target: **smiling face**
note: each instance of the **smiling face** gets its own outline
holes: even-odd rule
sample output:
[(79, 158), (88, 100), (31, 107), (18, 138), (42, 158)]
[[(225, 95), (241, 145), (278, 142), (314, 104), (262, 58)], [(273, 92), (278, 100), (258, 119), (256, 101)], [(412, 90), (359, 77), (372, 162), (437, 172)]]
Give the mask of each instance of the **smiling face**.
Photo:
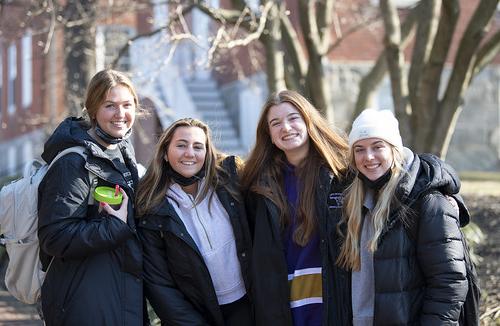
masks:
[(171, 167), (178, 173), (187, 178), (191, 177), (199, 172), (202, 168), (204, 164), (206, 155), (206, 136), (204, 131), (198, 127), (189, 127), (183, 126), (178, 128), (174, 131), (165, 156), (165, 160), (170, 163)]
[(296, 165), (307, 155), (309, 148), (309, 136), (305, 122), (299, 111), (291, 104), (287, 102), (283, 102), (270, 108), (267, 117), (270, 136), (274, 145), (284, 152), (289, 162)]
[(368, 179), (373, 181), (384, 175), (387, 170), (392, 166), (394, 158), (391, 146), (383, 140), (378, 138), (369, 138), (360, 140), (354, 143), (353, 147), (355, 163), (357, 170), (368, 178)]
[(136, 107), (133, 95), (127, 87), (123, 85), (118, 85), (111, 88), (102, 104), (98, 108), (95, 119), (102, 130), (113, 137), (120, 138), (124, 137), (127, 132), (132, 126), (134, 122), (136, 113)]

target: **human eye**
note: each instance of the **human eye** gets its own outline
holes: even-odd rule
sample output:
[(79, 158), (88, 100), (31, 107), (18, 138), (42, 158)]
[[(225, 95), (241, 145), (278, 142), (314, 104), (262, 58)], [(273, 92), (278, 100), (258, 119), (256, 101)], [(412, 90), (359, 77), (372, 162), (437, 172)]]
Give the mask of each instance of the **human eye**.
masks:
[(360, 147), (356, 147), (354, 150), (355, 153), (360, 153), (364, 152), (365, 149)]
[(176, 146), (176, 147), (181, 148), (185, 148), (186, 146), (186, 144), (182, 143), (178, 143)]
[(206, 148), (205, 147), (203, 144), (197, 144), (199, 145), (195, 145), (193, 146), (195, 150), (202, 151)]

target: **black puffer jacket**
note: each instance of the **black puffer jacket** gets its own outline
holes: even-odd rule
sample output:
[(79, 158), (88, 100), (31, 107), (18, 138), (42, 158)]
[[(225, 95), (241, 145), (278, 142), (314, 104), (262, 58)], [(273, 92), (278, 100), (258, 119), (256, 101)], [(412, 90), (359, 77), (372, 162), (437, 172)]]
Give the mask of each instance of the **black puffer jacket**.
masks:
[[(144, 246), (144, 262), (145, 290), (146, 296), (164, 325), (214, 325), (223, 326), (224, 322), (210, 274), (201, 254), (182, 221), (166, 198), (152, 213), (142, 217), (138, 227)], [(249, 265), (251, 241), (243, 203), (239, 202), (229, 193), (225, 187), (221, 186), (216, 189), (216, 194), (228, 214), (233, 230), (236, 244), (237, 254), (247, 292), (250, 284), (249, 273)], [(232, 182), (238, 180), (235, 174), (234, 157), (230, 156), (224, 161), (225, 170), (230, 173)]]
[[(468, 288), (464, 258), (464, 249), (461, 239), (460, 224), (464, 225), (468, 223), (469, 217), (463, 209), (460, 218), (449, 201), (443, 194), (455, 195), (459, 191), (460, 183), (453, 169), (434, 156), (426, 154), (415, 156), (407, 174), (401, 181), (396, 192), (402, 203), (413, 208), (416, 215), (409, 214), (407, 223), (416, 223), (418, 230), (417, 240), (413, 238), (403, 224), (401, 210), (392, 212), (386, 228), (383, 232), (374, 255), (375, 298), (374, 317), (374, 325), (455, 325), (459, 318), (461, 306), (465, 299)], [(461, 201), (460, 206), (465, 207)]]
[[(255, 308), (256, 325), (263, 326), (287, 326), (292, 325), (289, 296), (290, 296), (287, 268), (279, 223), (279, 214), (277, 206), (261, 195), (250, 193), (247, 197), (247, 207), (250, 224), (253, 236), (252, 263), (252, 292)], [(320, 181), (316, 194), (316, 210), (318, 214), (318, 224), (320, 235), (320, 246), (322, 265), (323, 317), (323, 325), (348, 325), (352, 319), (351, 306), (341, 303), (350, 302), (349, 294), (350, 278), (349, 273), (337, 267), (334, 262), (339, 253), (339, 240), (335, 229), (341, 218), (343, 198), (342, 194), (346, 186), (345, 181), (341, 182), (329, 174), (327, 170), (323, 168), (320, 172)]]
[[(87, 133), (87, 129), (79, 119), (67, 118), (55, 131), (46, 144), (42, 157), (49, 163), (63, 149), (77, 145), (87, 148), (87, 160), (75, 153), (68, 154), (58, 160), (48, 172), (39, 187), (39, 236), (42, 262), (46, 268), (51, 256), (54, 257), (42, 288), (42, 308), (47, 325), (143, 325), (142, 262), (142, 252), (136, 231), (133, 212), (134, 186), (138, 183), (137, 170), (132, 147), (126, 140), (119, 144), (127, 169), (122, 169), (110, 160), (102, 150)], [(98, 185), (112, 186), (118, 183), (129, 195), (128, 218), (127, 224), (112, 216), (98, 212), (98, 203), (94, 205), (88, 204), (91, 189), (88, 170), (98, 176)]]

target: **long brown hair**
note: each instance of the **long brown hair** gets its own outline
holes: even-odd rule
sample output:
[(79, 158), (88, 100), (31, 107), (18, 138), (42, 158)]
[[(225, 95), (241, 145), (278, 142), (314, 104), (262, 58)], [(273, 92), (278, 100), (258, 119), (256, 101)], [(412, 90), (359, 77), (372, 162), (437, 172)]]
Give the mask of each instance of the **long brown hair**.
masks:
[(307, 244), (316, 226), (316, 189), (320, 182), (319, 178), (320, 168), (324, 166), (340, 179), (347, 168), (347, 156), (348, 146), (345, 138), (331, 128), (325, 118), (321, 116), (311, 103), (295, 91), (285, 90), (271, 95), (263, 106), (256, 131), (256, 142), (245, 164), (241, 181), (244, 190), (260, 194), (268, 198), (277, 206), (280, 213), (280, 223), (283, 228), (288, 224), (290, 219), (288, 206), (284, 191), (283, 180), (283, 169), (287, 161), (285, 154), (272, 143), (268, 123), (268, 112), (272, 107), (286, 102), (294, 106), (300, 113), (305, 123), (310, 141), (309, 153), (295, 170), (302, 186), (297, 211), (297, 217), (298, 225), (293, 237), (296, 243), (303, 246)]
[(84, 111), (89, 117), (91, 125), (95, 126), (96, 122), (95, 117), (100, 106), (105, 100), (110, 89), (118, 85), (121, 85), (128, 88), (134, 99), (135, 108), (138, 113), (142, 113), (139, 103), (138, 97), (134, 87), (130, 79), (123, 73), (115, 70), (107, 69), (100, 71), (93, 76), (87, 88), (85, 100), (85, 107)]
[[(139, 183), (137, 191), (136, 201), (136, 205), (138, 216), (143, 216), (161, 203), (165, 198), (166, 192), (172, 182), (171, 178), (167, 174), (167, 163), (164, 158), (176, 129), (180, 127), (197, 127), (204, 131), (206, 138), (206, 153), (204, 165), (206, 182), (197, 197), (197, 201), (203, 200), (207, 195), (211, 187), (216, 188), (220, 185), (225, 187), (237, 200), (241, 200), (234, 181), (230, 183), (229, 176), (229, 172), (224, 170), (221, 165), (223, 160), (227, 156), (216, 149), (211, 140), (211, 132), (208, 126), (200, 120), (189, 118), (184, 118), (178, 120), (171, 124), (169, 128), (163, 132), (156, 146), (154, 156), (145, 174)], [(238, 160), (237, 165), (242, 164)]]

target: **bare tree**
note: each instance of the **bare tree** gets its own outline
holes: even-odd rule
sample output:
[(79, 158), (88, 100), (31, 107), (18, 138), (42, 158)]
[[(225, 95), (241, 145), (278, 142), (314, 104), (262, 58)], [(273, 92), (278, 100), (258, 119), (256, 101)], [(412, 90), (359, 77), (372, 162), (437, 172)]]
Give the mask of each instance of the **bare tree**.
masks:
[[(460, 0), (437, 0), (421, 1), (402, 16), (391, 0), (380, 0), (380, 9), (385, 31), (384, 48), (372, 69), (360, 82), (360, 90), (353, 116), (357, 115), (368, 103), (388, 71), (390, 79), (394, 109), (400, 122), (405, 142), (417, 151), (433, 152), (444, 158), (462, 105), (464, 94), (473, 79), (500, 51), (500, 31), (487, 34), (496, 10), (499, 0), (480, 0), (459, 42), (458, 50), (451, 62), (452, 66), (450, 70), (445, 69), (450, 53), (452, 38), (457, 33), (457, 22), (461, 11)], [(341, 1), (318, 0), (312, 1), (298, 0), (298, 22), (291, 22), (288, 6), (293, 2), (261, 0), (262, 6), (271, 6), (270, 14), (264, 16), (258, 11), (251, 16), (266, 20), (265, 29), (258, 37), (264, 49), (269, 90), (273, 91), (285, 87), (295, 89), (308, 96), (323, 114), (330, 113), (333, 109), (323, 63), (334, 47), (331, 36), (335, 26), (336, 7)], [(249, 8), (244, 0), (232, 0), (232, 10), (220, 10), (205, 7), (204, 2), (193, 2), (196, 6), (220, 23), (229, 24), (247, 15)], [(351, 29), (357, 30), (373, 22), (379, 16), (371, 14)], [(410, 62), (406, 62), (403, 51), (412, 40), (413, 47)], [(240, 24), (250, 33), (256, 33), (255, 24)], [(339, 41), (347, 39), (345, 34)]]
[[(385, 29), (385, 50), (379, 59), (385, 58), (389, 70), (393, 100), (396, 114), (403, 127), (405, 142), (418, 152), (427, 151), (445, 157), (462, 105), (464, 95), (474, 77), (493, 59), (500, 49), (500, 31), (498, 30), (488, 37), (488, 30), (498, 6), (498, 0), (480, 0), (460, 40), (449, 74), (449, 79), (445, 78), (446, 61), (449, 56), (453, 36), (456, 32), (458, 19), (461, 9), (459, 0), (450, 0), (442, 1), (436, 0), (422, 1), (413, 10), (419, 18), (417, 22), (411, 20), (411, 24), (416, 24), (416, 33), (411, 61), (408, 70), (402, 54), (405, 45), (399, 31), (405, 29), (400, 26), (398, 13), (392, 0), (380, 0)], [(375, 82), (369, 87), (373, 89)], [(361, 92), (367, 92), (367, 87)], [(411, 14), (407, 19), (412, 19)]]
[[(363, 19), (359, 20), (353, 27), (341, 36), (337, 36), (336, 41), (332, 39), (336, 1), (330, 0), (298, 0), (296, 12), (298, 19), (294, 21), (289, 8), (291, 2), (275, 0), (262, 0), (259, 11), (252, 12), (246, 1), (240, 0), (231, 0), (232, 10), (222, 10), (208, 7), (205, 3), (197, 0), (193, 4), (223, 26), (240, 22), (239, 26), (250, 34), (258, 34), (258, 40), (262, 45), (265, 58), (268, 90), (272, 92), (283, 88), (294, 89), (305, 95), (312, 101), (319, 111), (333, 120), (333, 106), (330, 88), (327, 81), (324, 63), (331, 51), (335, 49), (348, 35), (372, 23), (378, 19), (373, 11), (360, 15)], [(265, 29), (260, 31), (256, 26), (262, 26), (264, 20)], [(363, 6), (357, 6), (358, 10), (363, 11)]]

